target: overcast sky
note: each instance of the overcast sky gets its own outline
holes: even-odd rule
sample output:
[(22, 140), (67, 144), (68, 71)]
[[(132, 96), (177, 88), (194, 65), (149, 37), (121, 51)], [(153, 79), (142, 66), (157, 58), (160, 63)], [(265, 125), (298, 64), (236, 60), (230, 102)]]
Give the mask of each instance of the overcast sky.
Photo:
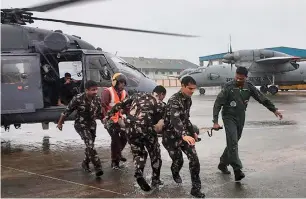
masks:
[[(99, 1), (62, 8), (44, 13), (35, 13), (36, 17), (41, 17), (61, 19), (115, 26), (190, 34), (202, 36), (198, 38), (185, 38), (129, 32), (72, 26), (59, 23), (43, 22), (36, 21), (32, 26), (54, 30), (59, 29), (66, 33), (80, 36), (94, 46), (113, 53), (117, 51), (119, 56), (140, 56), (162, 58), (185, 59), (197, 64), (200, 56), (225, 52), (228, 50), (229, 37), (231, 33), (233, 50), (282, 46), (286, 46), (306, 49), (306, 0), (301, 0), (110, 0), (106, 1)], [(20, 8), (35, 5), (45, 0), (1, 0), (2, 8), (16, 7)]]

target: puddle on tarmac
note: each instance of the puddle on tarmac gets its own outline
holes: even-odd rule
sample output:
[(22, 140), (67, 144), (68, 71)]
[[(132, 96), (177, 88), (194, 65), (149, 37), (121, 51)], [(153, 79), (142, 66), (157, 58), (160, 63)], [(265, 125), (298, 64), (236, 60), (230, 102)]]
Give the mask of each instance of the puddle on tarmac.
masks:
[(1, 154), (8, 154), (12, 153), (21, 152), (23, 151), (23, 147), (17, 146), (12, 146), (11, 142), (9, 141), (3, 141), (2, 139), (1, 144)]

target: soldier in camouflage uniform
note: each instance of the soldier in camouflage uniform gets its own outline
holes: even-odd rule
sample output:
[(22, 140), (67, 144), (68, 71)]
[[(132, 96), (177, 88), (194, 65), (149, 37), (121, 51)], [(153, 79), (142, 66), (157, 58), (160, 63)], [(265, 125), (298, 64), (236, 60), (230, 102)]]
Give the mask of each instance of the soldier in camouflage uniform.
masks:
[(251, 96), (256, 100), (263, 105), (281, 119), (283, 115), (275, 107), (273, 103), (258, 90), (253, 84), (246, 80), (248, 72), (246, 68), (242, 67), (237, 67), (236, 73), (235, 80), (231, 81), (226, 84), (222, 90), (218, 95), (215, 101), (213, 111), (213, 128), (218, 130), (220, 126), (218, 123), (218, 116), (221, 109), (223, 106), (222, 114), (222, 118), (224, 123), (226, 134), (227, 146), (224, 151), (220, 158), (220, 162), (217, 169), (221, 170), (224, 174), (231, 174), (227, 167), (230, 164), (233, 168), (236, 182), (242, 179), (246, 176), (241, 170), (242, 166), (238, 153), (238, 142), (241, 137), (244, 125), (245, 119), (245, 112), (247, 108), (248, 102)]
[(171, 169), (174, 181), (178, 183), (183, 182), (179, 174), (179, 173), (183, 165), (183, 160), (182, 151), (186, 154), (189, 160), (189, 166), (191, 177), (192, 184), (191, 195), (202, 198), (205, 197), (205, 194), (201, 192), (201, 181), (199, 176), (200, 170), (200, 165), (195, 146), (195, 142), (197, 139), (197, 134), (194, 130), (193, 126), (189, 119), (190, 115), (190, 108), (192, 104), (191, 97), (196, 88), (196, 82), (191, 76), (185, 76), (181, 81), (182, 86), (180, 91), (174, 94), (168, 101), (166, 107), (164, 119), (163, 140), (163, 145), (167, 150), (173, 162), (172, 161)]
[(130, 144), (135, 166), (135, 177), (140, 187), (145, 191), (150, 191), (151, 188), (143, 177), (143, 173), (148, 153), (150, 157), (151, 161), (152, 173), (152, 181), (151, 185), (156, 186), (164, 183), (160, 180), (160, 171), (162, 163), (160, 151), (160, 146), (158, 142), (157, 132), (161, 132), (161, 127), (156, 125), (161, 118), (164, 114), (164, 106), (163, 100), (166, 94), (166, 89), (162, 86), (156, 86), (152, 93), (137, 93), (125, 99), (124, 101), (117, 104), (109, 111), (107, 118), (109, 118), (115, 113), (121, 109), (125, 109), (126, 107), (130, 107), (130, 111), (126, 114), (125, 125), (126, 130), (127, 134), (128, 142)]
[(97, 96), (98, 86), (96, 82), (90, 80), (85, 83), (85, 92), (74, 96), (61, 116), (57, 126), (61, 131), (63, 122), (64, 124), (64, 119), (67, 117), (75, 110), (77, 111), (76, 116), (74, 127), (77, 132), (86, 145), (85, 154), (85, 158), (82, 163), (82, 167), (85, 171), (90, 172), (89, 164), (91, 161), (95, 168), (97, 177), (103, 175), (102, 166), (100, 160), (94, 147), (94, 143), (96, 135), (96, 119), (100, 119), (102, 123), (101, 112), (101, 99)]

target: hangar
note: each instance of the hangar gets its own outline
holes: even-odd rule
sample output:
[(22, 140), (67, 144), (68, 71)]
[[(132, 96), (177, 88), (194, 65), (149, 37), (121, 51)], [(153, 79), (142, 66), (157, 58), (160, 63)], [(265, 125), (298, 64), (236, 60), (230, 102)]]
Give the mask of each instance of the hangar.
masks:
[[(280, 47), (263, 48), (266, 49), (272, 50), (288, 54), (294, 56), (300, 57), (301, 59), (301, 61), (306, 61), (306, 49), (293, 48), (289, 47), (279, 46)], [(218, 64), (222, 64), (222, 61), (223, 57), (227, 52), (223, 53), (216, 54), (204, 56), (199, 57), (199, 60), (200, 66)], [(204, 64), (204, 62), (207, 62), (207, 64)]]

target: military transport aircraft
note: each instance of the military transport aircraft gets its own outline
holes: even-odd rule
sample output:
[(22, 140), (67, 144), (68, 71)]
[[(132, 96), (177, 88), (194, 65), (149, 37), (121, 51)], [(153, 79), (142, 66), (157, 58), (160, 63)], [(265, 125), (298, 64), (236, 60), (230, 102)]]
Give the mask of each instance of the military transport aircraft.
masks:
[[(283, 53), (277, 51), (265, 49), (254, 49), (246, 50), (232, 51), (232, 47), (230, 42), (228, 53), (223, 56), (222, 62), (230, 64), (230, 71), (227, 71), (228, 67), (225, 65), (212, 65), (207, 67), (208, 71), (213, 70), (216, 72), (212, 67), (217, 67), (217, 73), (208, 73), (206, 69), (202, 68), (198, 68), (194, 71), (187, 73), (196, 76), (199, 80), (199, 82), (206, 82), (202, 85), (209, 86), (213, 86), (217, 84), (219, 86), (223, 84), (225, 80), (220, 80), (218, 73), (222, 74), (226, 78), (231, 78), (234, 73), (233, 64), (237, 67), (241, 66), (246, 67), (252, 76), (257, 78), (259, 80), (254, 81), (257, 86), (261, 86), (260, 90), (265, 93), (268, 91), (272, 94), (276, 94), (278, 90), (277, 86), (275, 86), (275, 81), (276, 76), (279, 77), (284, 75), (285, 73), (299, 69), (299, 63), (296, 62), (300, 60), (300, 57), (293, 56)], [(204, 94), (206, 89), (200, 88), (200, 94)], [(209, 77), (204, 76), (209, 74)], [(200, 87), (201, 87), (201, 83), (199, 83)], [(198, 77), (199, 75), (202, 79)]]
[[(299, 66), (297, 69), (287, 72), (282, 72), (275, 74), (259, 72), (249, 71), (248, 79), (256, 86), (261, 86), (260, 90), (264, 93), (269, 92), (274, 95), (278, 92), (278, 88), (275, 86), (271, 86), (267, 89), (267, 85), (283, 85), (302, 84), (306, 84), (306, 62), (299, 62)], [(230, 65), (222, 64), (224, 65), (215, 65), (200, 69), (197, 70), (188, 74), (187, 74), (195, 79), (199, 88), (200, 94), (205, 94), (205, 89), (200, 87), (222, 86), (229, 81), (234, 80), (235, 72)], [(273, 81), (273, 76), (274, 78), (274, 84)]]
[(179, 79), (184, 76), (200, 69), (204, 68), (206, 67), (200, 67), (196, 68), (189, 68), (185, 69), (181, 72), (180, 73), (179, 75), (167, 75), (167, 77), (171, 77)]

